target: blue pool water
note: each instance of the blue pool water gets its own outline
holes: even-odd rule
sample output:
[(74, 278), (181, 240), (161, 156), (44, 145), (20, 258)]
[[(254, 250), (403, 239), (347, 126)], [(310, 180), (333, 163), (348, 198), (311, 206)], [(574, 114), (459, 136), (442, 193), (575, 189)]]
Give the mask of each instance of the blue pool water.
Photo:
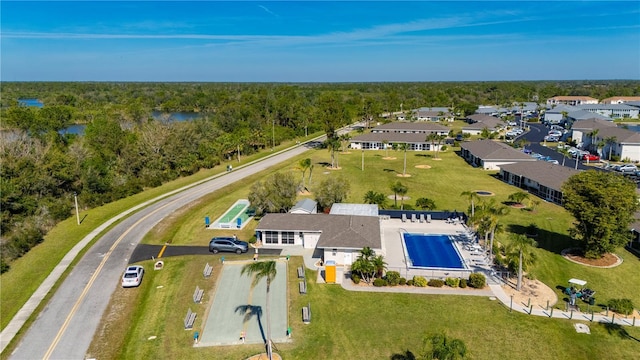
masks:
[(465, 269), (463, 262), (448, 235), (420, 234), (405, 233), (403, 236), (408, 255), (414, 267), (438, 268)]

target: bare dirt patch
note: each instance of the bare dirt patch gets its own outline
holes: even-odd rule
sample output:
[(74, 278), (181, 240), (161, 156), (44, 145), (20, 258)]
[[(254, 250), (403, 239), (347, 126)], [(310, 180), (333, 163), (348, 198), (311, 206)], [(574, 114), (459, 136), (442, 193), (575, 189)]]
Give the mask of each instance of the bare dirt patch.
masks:
[(394, 160), (398, 158), (394, 157), (384, 157), (381, 159), (386, 160)]
[(300, 190), (302, 191), (298, 191), (298, 195), (304, 196), (308, 196), (312, 194), (312, 193), (307, 190)]
[(554, 291), (554, 290), (538, 280), (530, 280), (523, 277), (523, 284), (520, 292), (515, 290), (515, 282), (513, 286), (507, 285), (503, 285), (503, 289), (508, 296), (513, 296), (513, 303), (519, 305), (527, 306), (530, 298), (530, 304), (538, 307), (546, 308), (548, 300), (549, 306), (555, 305), (558, 300), (557, 296)]
[(622, 261), (617, 255), (610, 253), (605, 254), (604, 256), (598, 259), (591, 259), (584, 257), (583, 252), (579, 249), (566, 249), (562, 251), (562, 255), (567, 259), (573, 262), (588, 266), (605, 268), (614, 267), (620, 264)]
[(386, 197), (392, 200), (396, 199), (399, 200), (408, 200), (411, 198), (407, 196), (397, 196), (397, 197), (392, 194), (393, 195), (389, 195)]
[(399, 177), (403, 177), (405, 178), (410, 177), (413, 175), (407, 174), (398, 174), (395, 176)]
[(327, 167), (327, 170), (335, 171), (337, 170), (341, 170), (342, 168), (338, 166), (339, 167)]
[(344, 152), (339, 152), (339, 154), (343, 155), (347, 155), (352, 153), (348, 151), (342, 151)]
[(429, 165), (423, 164), (421, 165), (416, 165), (415, 168), (424, 169), (429, 169), (432, 167)]

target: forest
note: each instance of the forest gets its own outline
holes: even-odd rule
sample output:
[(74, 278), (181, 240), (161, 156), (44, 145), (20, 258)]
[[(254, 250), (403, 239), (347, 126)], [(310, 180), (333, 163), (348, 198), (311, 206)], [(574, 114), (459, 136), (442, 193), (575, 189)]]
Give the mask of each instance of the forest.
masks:
[[(91, 208), (158, 186), (165, 182), (216, 166), (239, 154), (251, 154), (306, 135), (321, 132), (333, 137), (336, 128), (356, 120), (383, 121), (381, 114), (422, 107), (447, 107), (460, 116), (473, 113), (478, 105), (507, 105), (527, 101), (543, 102), (550, 97), (560, 95), (584, 95), (598, 98), (640, 95), (640, 81), (541, 81), (535, 82), (371, 83), (127, 83), (75, 82), (71, 83), (1, 82), (0, 123), (0, 151), (0, 209), (2, 213), (0, 225), (0, 270), (9, 271), (11, 262), (42, 241), (48, 230), (73, 214), (73, 197), (76, 193), (82, 207)], [(198, 118), (188, 121), (172, 121), (152, 116), (155, 111), (164, 114), (179, 112), (198, 113)], [(86, 125), (83, 135), (70, 134), (62, 130), (73, 124)], [(18, 99), (40, 99), (42, 107), (22, 106)]]

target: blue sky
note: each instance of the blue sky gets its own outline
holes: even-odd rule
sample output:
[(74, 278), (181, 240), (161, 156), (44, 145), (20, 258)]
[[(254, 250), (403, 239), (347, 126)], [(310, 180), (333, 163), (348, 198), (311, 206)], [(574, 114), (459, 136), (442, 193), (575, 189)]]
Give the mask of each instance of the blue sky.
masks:
[(186, 81), (263, 82), (447, 81), (622, 79), (640, 79), (640, 1), (609, 2), (555, 1), (551, 2), (463, 1), (428, 2), (344, 2), (276, 1), (114, 2), (110, 1), (38, 2), (1, 0), (1, 63), (0, 76), (2, 81)]

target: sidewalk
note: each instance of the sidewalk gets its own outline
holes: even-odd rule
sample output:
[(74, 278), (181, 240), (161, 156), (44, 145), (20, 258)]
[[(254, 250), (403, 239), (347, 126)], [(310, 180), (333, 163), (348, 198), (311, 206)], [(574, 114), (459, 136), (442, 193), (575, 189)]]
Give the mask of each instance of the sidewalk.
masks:
[(557, 309), (546, 309), (534, 306), (530, 307), (515, 303), (511, 304), (511, 298), (505, 293), (500, 284), (490, 283), (486, 288), (481, 290), (475, 289), (465, 289), (444, 287), (440, 288), (424, 287), (388, 287), (356, 286), (346, 274), (341, 285), (345, 290), (354, 291), (364, 291), (386, 293), (404, 293), (423, 294), (446, 295), (480, 296), (495, 297), (508, 309), (512, 306), (512, 310), (529, 315), (541, 316), (550, 318), (574, 320), (594, 322), (624, 326), (633, 326), (640, 327), (640, 319), (624, 317), (617, 315), (611, 312), (607, 315), (595, 313), (593, 314), (574, 311), (565, 311)]

